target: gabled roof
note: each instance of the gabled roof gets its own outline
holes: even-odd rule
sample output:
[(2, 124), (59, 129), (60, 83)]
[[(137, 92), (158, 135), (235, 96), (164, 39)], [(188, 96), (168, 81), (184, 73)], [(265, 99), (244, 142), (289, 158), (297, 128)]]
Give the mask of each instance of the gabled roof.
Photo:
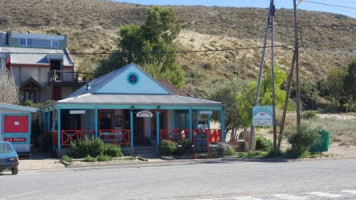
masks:
[(30, 77), (30, 78), (25, 81), (26, 82), (21, 83), (20, 88), (22, 88), (28, 84), (30, 83), (34, 83), (37, 87), (41, 88), (45, 88), (44, 87), (42, 84), (32, 77)]
[(37, 110), (37, 108), (34, 108), (25, 106), (21, 106), (12, 104), (0, 103), (0, 108), (9, 109), (22, 111), (31, 112), (36, 112)]
[(48, 56), (53, 57), (53, 55), (55, 55), (63, 57), (63, 65), (66, 66), (73, 66), (74, 64), (72, 60), (69, 55), (69, 53), (65, 48), (64, 50), (60, 49), (55, 49), (29, 48), (7, 47), (0, 47), (0, 53), (6, 53), (10, 54), (11, 64), (20, 64), (41, 65), (49, 65), (50, 63)]
[(187, 95), (176, 87), (166, 79), (163, 78), (159, 80), (159, 83), (163, 86), (170, 91), (171, 94), (182, 96), (187, 96)]
[[(156, 94), (166, 95), (171, 94), (167, 89), (136, 65), (132, 63), (113, 71), (112, 72), (97, 78), (91, 81), (86, 85), (82, 87), (67, 97), (73, 97), (89, 93), (94, 94)], [(136, 84), (131, 84), (128, 80), (128, 75), (133, 74), (137, 75), (138, 80)]]

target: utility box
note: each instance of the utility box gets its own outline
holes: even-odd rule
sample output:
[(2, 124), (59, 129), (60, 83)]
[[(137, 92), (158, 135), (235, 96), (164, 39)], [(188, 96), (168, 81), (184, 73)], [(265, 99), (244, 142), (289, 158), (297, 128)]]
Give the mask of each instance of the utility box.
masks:
[(36, 108), (0, 103), (0, 140), (7, 141), (12, 143), (15, 149), (18, 154), (24, 154), (30, 156), (31, 152), (30, 148), (31, 142), (31, 113), (38, 111)]
[(319, 132), (320, 136), (321, 136), (320, 141), (319, 143), (311, 147), (310, 150), (312, 152), (324, 152), (328, 151), (329, 146), (330, 134), (328, 131), (324, 130), (320, 130)]

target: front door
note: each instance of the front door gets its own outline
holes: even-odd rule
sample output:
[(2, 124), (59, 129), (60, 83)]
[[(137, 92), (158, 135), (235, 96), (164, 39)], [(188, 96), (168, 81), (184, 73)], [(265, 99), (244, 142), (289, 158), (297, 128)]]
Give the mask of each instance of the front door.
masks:
[[(137, 113), (141, 110), (134, 110), (133, 115), (133, 133), (134, 145), (145, 145), (144, 128), (144, 118), (136, 117)], [(125, 115), (124, 119), (127, 119), (127, 123), (125, 123), (125, 128), (130, 128), (130, 110), (125, 110)]]
[(114, 129), (114, 111), (99, 111), (99, 129), (102, 130), (110, 130)]

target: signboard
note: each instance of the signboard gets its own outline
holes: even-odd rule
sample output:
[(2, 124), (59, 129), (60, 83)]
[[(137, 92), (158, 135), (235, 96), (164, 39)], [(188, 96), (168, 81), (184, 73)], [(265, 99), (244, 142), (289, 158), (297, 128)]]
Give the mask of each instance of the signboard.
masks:
[(204, 115), (204, 114), (207, 115), (212, 115), (213, 112), (211, 111), (199, 111), (199, 114)]
[(29, 120), (28, 116), (24, 115), (25, 116), (13, 115), (5, 115), (3, 119), (4, 128), (3, 133), (28, 133), (29, 131)]
[(252, 112), (253, 117), (252, 122), (252, 126), (273, 126), (273, 110), (272, 106), (254, 106), (253, 109), (253, 114)]
[(14, 143), (19, 142), (27, 142), (27, 138), (20, 137), (18, 138), (5, 138), (4, 141), (11, 142), (16, 142)]
[(121, 115), (116, 115), (115, 120), (115, 126), (117, 127), (121, 127), (122, 125), (122, 120)]
[(204, 132), (202, 131), (198, 131), (195, 136), (194, 141), (194, 153), (196, 157), (198, 153), (199, 154), (207, 154), (208, 157), (209, 155), (209, 141), (208, 143), (209, 137), (209, 133)]
[(84, 110), (70, 110), (70, 114), (84, 114), (87, 112)]
[(149, 118), (153, 117), (153, 116), (152, 112), (145, 110), (141, 111), (136, 114), (136, 117), (145, 118)]

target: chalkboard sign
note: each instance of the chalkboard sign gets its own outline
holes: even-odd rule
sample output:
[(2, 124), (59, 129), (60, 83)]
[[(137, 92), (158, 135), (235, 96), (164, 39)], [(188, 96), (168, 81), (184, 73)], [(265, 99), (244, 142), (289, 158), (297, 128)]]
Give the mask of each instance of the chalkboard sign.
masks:
[(195, 134), (194, 143), (194, 152), (196, 157), (199, 154), (207, 154), (205, 155), (209, 156), (209, 143), (208, 141), (209, 137), (209, 133), (202, 132), (198, 132)]
[(121, 115), (116, 115), (115, 124), (116, 127), (121, 127), (122, 126), (121, 123), (122, 125)]

